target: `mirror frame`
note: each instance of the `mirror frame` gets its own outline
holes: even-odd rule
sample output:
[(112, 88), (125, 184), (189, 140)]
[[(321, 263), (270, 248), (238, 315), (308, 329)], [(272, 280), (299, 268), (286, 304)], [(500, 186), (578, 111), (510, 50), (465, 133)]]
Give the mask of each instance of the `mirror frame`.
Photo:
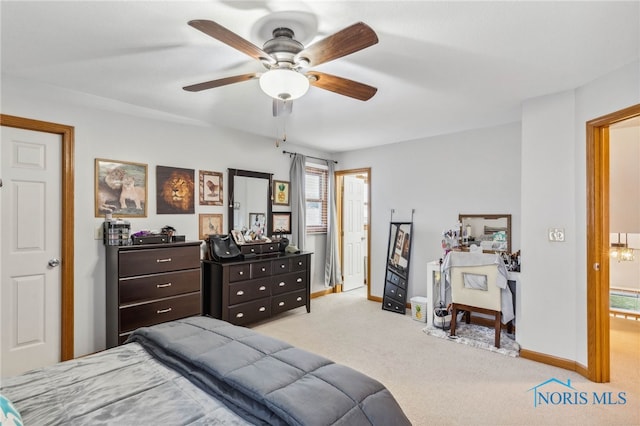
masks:
[[(493, 220), (507, 218), (507, 250), (504, 251), (510, 254), (512, 249), (511, 226), (511, 214), (459, 214), (458, 220), (460, 225), (460, 235), (462, 235), (463, 221), (464, 218), (476, 218), (489, 219)], [(490, 253), (494, 253), (499, 252), (494, 250), (483, 250), (483, 252)]]
[(250, 178), (266, 179), (267, 181), (266, 204), (267, 202), (266, 235), (271, 237), (272, 217), (272, 182), (273, 174), (269, 173), (243, 170), (231, 168), (228, 168), (228, 191), (229, 195), (228, 212), (228, 230), (230, 234), (234, 227), (234, 184), (235, 176), (252, 177)]

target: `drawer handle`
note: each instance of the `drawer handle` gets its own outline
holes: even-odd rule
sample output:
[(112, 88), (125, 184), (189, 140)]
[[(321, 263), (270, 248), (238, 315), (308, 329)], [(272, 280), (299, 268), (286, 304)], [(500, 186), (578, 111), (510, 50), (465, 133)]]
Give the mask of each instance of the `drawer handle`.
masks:
[(256, 249), (252, 248), (249, 250), (253, 253), (256, 251), (254, 250)]
[(285, 268), (285, 264), (281, 264), (280, 266), (282, 270), (283, 269)]
[(281, 287), (285, 286), (287, 284), (284, 282), (280, 282), (278, 285)]
[(303, 264), (302, 260), (301, 262), (300, 260), (298, 263), (299, 266), (302, 266)]
[(236, 318), (241, 318), (245, 315), (242, 313), (237, 313), (236, 316)]
[(265, 266), (264, 268), (263, 266), (261, 269), (262, 272), (265, 272), (266, 270)]
[(242, 276), (244, 273), (243, 271), (239, 271), (238, 274)]
[(296, 282), (299, 283), (303, 282), (303, 279), (301, 278), (297, 278)]
[(283, 301), (279, 302), (278, 306), (280, 306), (280, 307), (285, 305), (285, 303), (286, 302)]
[(274, 247), (273, 246), (269, 246), (269, 250), (274, 250)]
[(165, 309), (157, 310), (157, 314), (160, 314), (167, 313), (172, 311), (172, 308), (169, 308)]
[(266, 288), (265, 286), (261, 286), (260, 288), (259, 286), (259, 291), (263, 291), (267, 289)]
[(297, 302), (302, 301), (302, 297), (298, 296), (300, 297), (297, 297), (296, 301), (299, 301)]
[(159, 288), (166, 288), (171, 286), (172, 284), (170, 281), (169, 283), (161, 284), (157, 284), (156, 287)]
[(260, 306), (259, 311), (262, 312), (266, 311), (266, 308), (265, 307), (261, 307)]
[(171, 262), (172, 260), (172, 258), (167, 258), (163, 259), (156, 259), (157, 264), (158, 263), (162, 263)]
[(244, 295), (244, 291), (240, 290), (235, 293), (239, 296)]

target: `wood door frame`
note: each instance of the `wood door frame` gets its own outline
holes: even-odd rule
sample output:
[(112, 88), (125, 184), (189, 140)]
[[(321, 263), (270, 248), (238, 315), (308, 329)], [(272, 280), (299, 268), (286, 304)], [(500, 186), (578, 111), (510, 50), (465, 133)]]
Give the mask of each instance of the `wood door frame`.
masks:
[(590, 380), (600, 383), (610, 381), (610, 340), (609, 307), (609, 145), (609, 125), (640, 115), (640, 104), (638, 104), (610, 114), (588, 121), (586, 125), (587, 149), (587, 376)]
[[(345, 175), (352, 175), (360, 173), (366, 173), (368, 181), (367, 190), (367, 216), (368, 220), (367, 227), (367, 259), (366, 276), (367, 300), (373, 300), (371, 296), (371, 287), (370, 283), (371, 279), (371, 213), (371, 168), (360, 168), (354, 169), (335, 171), (335, 187), (339, 191), (339, 195), (336, 200), (337, 208), (337, 223), (339, 239), (338, 246), (342, 267), (344, 265), (343, 258), (343, 222), (342, 218), (343, 212), (343, 204), (344, 190), (343, 179)], [(340, 285), (336, 292), (342, 292), (342, 285)]]
[(0, 125), (34, 131), (58, 134), (62, 138), (61, 157), (62, 161), (61, 182), (62, 195), (61, 202), (61, 285), (61, 320), (60, 324), (61, 336), (61, 348), (60, 357), (61, 361), (72, 359), (74, 355), (74, 127), (60, 124), (24, 118), (10, 115), (0, 114)]

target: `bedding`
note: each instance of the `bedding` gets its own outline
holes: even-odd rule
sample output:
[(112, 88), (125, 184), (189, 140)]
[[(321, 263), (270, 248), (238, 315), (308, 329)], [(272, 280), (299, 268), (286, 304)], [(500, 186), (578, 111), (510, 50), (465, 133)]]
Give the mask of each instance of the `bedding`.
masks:
[(354, 370), (251, 330), (207, 317), (193, 317), (136, 330), (125, 345), (83, 358), (65, 362), (6, 380), (0, 389), (15, 405), (26, 424), (92, 424), (190, 424), (339, 425), (406, 425), (410, 423), (389, 391), (379, 382)]

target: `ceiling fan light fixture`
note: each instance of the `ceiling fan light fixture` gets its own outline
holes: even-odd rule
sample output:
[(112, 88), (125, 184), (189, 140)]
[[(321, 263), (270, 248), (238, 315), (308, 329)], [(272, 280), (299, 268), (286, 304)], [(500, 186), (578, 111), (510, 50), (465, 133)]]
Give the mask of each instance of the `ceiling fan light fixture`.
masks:
[(296, 71), (288, 69), (271, 69), (261, 75), (259, 82), (261, 88), (266, 94), (275, 99), (288, 100), (296, 99), (304, 95), (308, 90), (310, 85), (306, 76)]

